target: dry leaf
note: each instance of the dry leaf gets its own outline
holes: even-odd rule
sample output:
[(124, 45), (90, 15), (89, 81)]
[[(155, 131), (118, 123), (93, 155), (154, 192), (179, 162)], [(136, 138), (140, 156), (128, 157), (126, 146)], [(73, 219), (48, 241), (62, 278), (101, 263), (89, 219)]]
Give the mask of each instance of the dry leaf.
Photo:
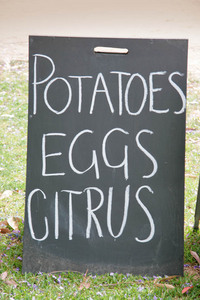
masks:
[(193, 286), (189, 286), (191, 287), (186, 287), (182, 290), (182, 294), (186, 293), (189, 289), (193, 288)]
[(0, 228), (0, 233), (4, 234), (9, 233), (11, 233), (11, 231), (7, 228)]
[(174, 289), (175, 287), (173, 285), (169, 284), (164, 284), (166, 288), (167, 287), (169, 289)]
[(6, 227), (8, 224), (7, 220), (3, 221), (0, 222), (0, 227)]
[(197, 176), (192, 174), (185, 174), (186, 177), (195, 178), (197, 178)]
[(193, 251), (190, 251), (191, 255), (195, 258), (199, 265), (200, 265), (200, 259), (197, 253)]
[(3, 272), (0, 277), (3, 281), (5, 280), (8, 274), (7, 272)]
[(161, 287), (165, 287), (169, 289), (174, 289), (175, 287), (173, 285), (167, 284), (155, 283), (156, 286)]
[(16, 220), (20, 218), (11, 217), (7, 219), (8, 224), (15, 230), (19, 230), (18, 225), (18, 220)]
[(16, 222), (19, 224), (22, 220), (23, 219), (19, 217), (15, 217)]
[(87, 274), (88, 270), (87, 269), (85, 276), (84, 275), (83, 281), (80, 285), (78, 289), (78, 290), (82, 290), (84, 288), (88, 289), (90, 287), (90, 283), (88, 282), (89, 278), (88, 279)]
[(11, 286), (17, 287), (17, 284), (14, 280), (10, 279), (12, 280), (7, 280), (3, 281), (8, 285), (12, 285)]
[(156, 278), (154, 281), (155, 285), (159, 287), (165, 287), (169, 289), (174, 289), (175, 287), (173, 285), (169, 284), (163, 284), (158, 282), (167, 281), (169, 281), (167, 280), (173, 279), (179, 276), (177, 275), (171, 275), (173, 276), (169, 276), (164, 278)]
[(186, 128), (186, 131), (195, 131), (197, 129), (193, 128)]
[(6, 190), (6, 192), (5, 190), (1, 196), (0, 195), (0, 200), (7, 198), (10, 198), (8, 197), (12, 196), (13, 192), (10, 190)]
[(168, 281), (175, 278), (179, 277), (179, 275), (170, 275), (172, 276), (168, 276), (163, 278), (157, 278), (153, 281), (156, 282), (161, 281), (159, 282), (164, 281)]
[(90, 287), (90, 283), (88, 282), (82, 282), (79, 287), (78, 290), (82, 290), (84, 288), (88, 289)]
[(6, 279), (8, 274), (6, 271), (2, 273), (0, 277), (4, 282), (5, 284), (15, 286), (13, 287), (17, 287), (17, 284), (14, 280), (10, 279), (12, 280)]

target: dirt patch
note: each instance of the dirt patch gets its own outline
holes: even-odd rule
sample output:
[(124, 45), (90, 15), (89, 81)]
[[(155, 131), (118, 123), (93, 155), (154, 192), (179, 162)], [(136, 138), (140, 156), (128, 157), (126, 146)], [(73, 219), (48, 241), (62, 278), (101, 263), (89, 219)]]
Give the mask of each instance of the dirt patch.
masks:
[(200, 19), (199, 15), (200, 7), (200, 0), (173, 0), (163, 1), (161, 6), (160, 0), (123, 0), (125, 1), (111, 0), (94, 1), (88, 0), (57, 0), (56, 2), (52, 0), (18, 0), (14, 1), (10, 0), (0, 0), (0, 59), (6, 63), (12, 60), (28, 60), (28, 35), (35, 35), (79, 36), (98, 37), (113, 37), (136, 38), (185, 38), (189, 40), (188, 72), (196, 78), (200, 80)]
[(197, 281), (197, 280), (200, 281), (200, 266), (193, 266), (189, 264), (185, 266), (184, 269), (184, 273), (188, 275), (193, 277), (193, 279)]

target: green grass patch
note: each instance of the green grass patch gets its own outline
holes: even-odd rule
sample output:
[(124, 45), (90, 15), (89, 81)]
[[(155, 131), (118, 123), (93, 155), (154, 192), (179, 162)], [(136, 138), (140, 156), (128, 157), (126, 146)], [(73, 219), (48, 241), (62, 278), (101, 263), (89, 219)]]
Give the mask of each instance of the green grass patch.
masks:
[[(113, 273), (96, 276), (74, 272), (43, 274), (22, 274), (22, 260), (23, 242), (22, 244), (25, 192), (26, 161), (27, 141), (28, 88), (28, 64), (24, 62), (14, 62), (6, 67), (0, 64), (0, 109), (1, 113), (0, 142), (0, 227), (10, 231), (6, 233), (0, 233), (0, 299), (91, 299), (172, 299), (198, 299), (200, 295), (200, 269), (197, 262), (190, 252), (192, 250), (200, 255), (200, 233), (193, 230), (195, 206), (200, 168), (200, 82), (189, 80), (188, 87), (186, 145), (185, 189), (185, 277), (173, 278), (169, 277), (165, 282), (160, 278), (151, 278)], [(13, 230), (12, 226), (4, 223), (9, 217), (20, 217), (21, 221), (17, 219), (17, 229)], [(183, 288), (192, 286), (188, 293), (182, 294)]]
[(1, 187), (0, 192), (2, 193), (7, 190), (13, 191), (12, 197), (4, 199), (1, 203), (0, 218), (4, 218), (10, 215), (18, 215), (23, 216), (24, 212), (24, 200), (25, 180), (27, 141), (27, 123), (28, 93), (27, 64), (19, 62), (10, 67), (10, 70), (4, 70), (3, 66), (0, 67), (0, 105), (1, 117), (0, 140), (0, 183)]

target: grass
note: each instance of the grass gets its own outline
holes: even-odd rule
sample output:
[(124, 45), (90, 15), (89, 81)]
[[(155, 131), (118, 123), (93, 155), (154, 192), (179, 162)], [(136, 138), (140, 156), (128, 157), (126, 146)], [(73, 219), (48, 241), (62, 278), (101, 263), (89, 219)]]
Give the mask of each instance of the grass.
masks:
[[(0, 299), (64, 299), (188, 299), (196, 299), (200, 297), (200, 269), (190, 252), (194, 251), (200, 255), (200, 232), (193, 232), (195, 205), (200, 167), (200, 82), (192, 80), (188, 81), (187, 122), (186, 139), (185, 196), (185, 277), (173, 278), (169, 277), (167, 282), (160, 278), (151, 278), (113, 273), (96, 276), (74, 272), (42, 274), (21, 274), (23, 243), (22, 245), (25, 188), (27, 117), (27, 100), (28, 96), (27, 67), (27, 62), (14, 62), (7, 66), (0, 65), (0, 109), (1, 113), (0, 140), (0, 228), (6, 228), (9, 232), (0, 234)], [(8, 217), (20, 217), (16, 219), (17, 229), (13, 230), (13, 225), (9, 222), (3, 227)], [(194, 286), (188, 292), (183, 295), (181, 290), (188, 286)], [(173, 286), (171, 289), (163, 285), (166, 284)]]
[(27, 126), (27, 106), (28, 108), (27, 99), (28, 95), (27, 84), (27, 65), (20, 63), (18, 63), (10, 66), (10, 71), (5, 71), (1, 65), (0, 69), (1, 73), (0, 82), (0, 103), (1, 119), (0, 142), (0, 174), (1, 192), (8, 190), (13, 192), (12, 197), (4, 199), (1, 203), (0, 218), (4, 218), (9, 215), (16, 215), (23, 216), (24, 212), (25, 169), (26, 160)]

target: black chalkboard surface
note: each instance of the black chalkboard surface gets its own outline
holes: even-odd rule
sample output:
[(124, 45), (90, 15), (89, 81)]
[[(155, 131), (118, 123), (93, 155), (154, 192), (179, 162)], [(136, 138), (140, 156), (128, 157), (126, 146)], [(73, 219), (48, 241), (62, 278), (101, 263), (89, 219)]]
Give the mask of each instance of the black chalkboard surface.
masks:
[[(183, 232), (184, 210), (184, 169), (185, 123), (187, 61), (187, 40), (182, 40), (50, 37), (31, 36), (29, 58), (29, 113), (28, 136), (27, 173), (23, 267), (23, 272), (46, 272), (68, 270), (96, 273), (115, 272), (154, 275), (183, 274)], [(113, 53), (113, 48), (117, 48), (117, 53)], [(95, 47), (106, 47), (104, 50)]]

